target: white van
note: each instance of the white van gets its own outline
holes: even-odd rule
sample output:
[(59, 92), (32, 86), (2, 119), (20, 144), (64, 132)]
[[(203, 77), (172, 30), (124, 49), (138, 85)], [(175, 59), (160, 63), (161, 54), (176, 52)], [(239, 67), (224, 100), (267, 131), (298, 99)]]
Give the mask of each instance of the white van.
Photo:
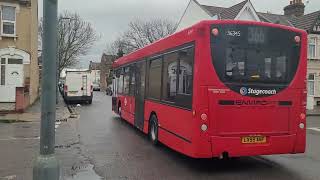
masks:
[(67, 69), (66, 74), (65, 82), (63, 90), (63, 95), (66, 102), (66, 103), (70, 103), (75, 102), (73, 103), (82, 102), (86, 102), (90, 104), (92, 103), (93, 93), (93, 87), (92, 83), (91, 72), (88, 70), (72, 70), (68, 71)]

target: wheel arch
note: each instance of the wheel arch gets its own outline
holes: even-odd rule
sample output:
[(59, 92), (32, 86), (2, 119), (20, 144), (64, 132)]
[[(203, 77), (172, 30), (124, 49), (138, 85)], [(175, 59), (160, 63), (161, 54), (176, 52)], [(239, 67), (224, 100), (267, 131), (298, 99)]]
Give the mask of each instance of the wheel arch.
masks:
[[(157, 120), (158, 120), (158, 119), (157, 115), (155, 111), (151, 111), (149, 115), (148, 122), (148, 132), (147, 132), (149, 135), (150, 131), (150, 121), (152, 116), (155, 116)], [(158, 122), (157, 121), (157, 123), (158, 123)]]

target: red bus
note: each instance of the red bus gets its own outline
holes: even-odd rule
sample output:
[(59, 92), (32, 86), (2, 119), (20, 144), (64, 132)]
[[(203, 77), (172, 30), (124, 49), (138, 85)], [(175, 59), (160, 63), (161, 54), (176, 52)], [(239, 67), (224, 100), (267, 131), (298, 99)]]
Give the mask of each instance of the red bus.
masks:
[(124, 119), (148, 135), (154, 144), (159, 142), (177, 151), (193, 158), (232, 157), (278, 154), (287, 154), (304, 153), (306, 144), (306, 97), (307, 35), (305, 31), (281, 25), (257, 22), (241, 21), (211, 21), (202, 21), (195, 25), (156, 42), (144, 48), (116, 60), (113, 65), (114, 71), (113, 87), (114, 91), (112, 109)]

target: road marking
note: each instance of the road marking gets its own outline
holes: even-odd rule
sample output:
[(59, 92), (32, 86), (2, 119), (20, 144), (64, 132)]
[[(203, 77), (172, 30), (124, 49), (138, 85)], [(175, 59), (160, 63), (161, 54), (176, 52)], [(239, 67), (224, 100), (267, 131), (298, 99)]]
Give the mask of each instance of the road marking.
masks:
[(314, 128), (307, 128), (307, 129), (320, 132), (320, 128), (312, 127)]
[(55, 131), (56, 131), (58, 127), (59, 127), (62, 122), (60, 121), (56, 121), (55, 124)]
[(39, 135), (38, 137), (33, 137), (23, 138), (9, 137), (5, 139), (0, 139), (0, 141), (16, 140), (39, 140), (40, 139)]
[(10, 176), (0, 177), (0, 179), (7, 180), (13, 180), (17, 179), (17, 176), (16, 175), (12, 175)]

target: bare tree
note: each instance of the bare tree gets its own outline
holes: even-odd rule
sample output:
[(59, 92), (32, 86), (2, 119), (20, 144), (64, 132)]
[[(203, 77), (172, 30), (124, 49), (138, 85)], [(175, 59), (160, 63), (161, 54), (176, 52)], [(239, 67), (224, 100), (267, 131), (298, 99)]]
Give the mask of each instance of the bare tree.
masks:
[[(57, 55), (59, 62), (58, 71), (61, 72), (63, 68), (71, 67), (79, 63), (79, 57), (86, 55), (95, 42), (98, 38), (95, 31), (90, 23), (85, 21), (76, 13), (71, 13), (66, 11), (59, 15), (58, 24), (58, 55)], [(42, 22), (40, 22), (39, 33), (41, 33), (41, 38), (43, 31)]]
[(126, 54), (130, 52), (132, 52), (127, 48), (125, 40), (120, 36), (116, 39), (116, 40), (109, 44), (108, 43), (105, 51), (106, 54), (110, 55), (114, 55), (121, 56), (121, 53)]
[(113, 42), (107, 46), (107, 53), (115, 55), (121, 50), (122, 52), (126, 54), (141, 48), (145, 47), (145, 46), (154, 42), (171, 34), (175, 31), (177, 24), (171, 21), (164, 19), (155, 19), (148, 21), (134, 20), (128, 24), (128, 30), (122, 34)]

